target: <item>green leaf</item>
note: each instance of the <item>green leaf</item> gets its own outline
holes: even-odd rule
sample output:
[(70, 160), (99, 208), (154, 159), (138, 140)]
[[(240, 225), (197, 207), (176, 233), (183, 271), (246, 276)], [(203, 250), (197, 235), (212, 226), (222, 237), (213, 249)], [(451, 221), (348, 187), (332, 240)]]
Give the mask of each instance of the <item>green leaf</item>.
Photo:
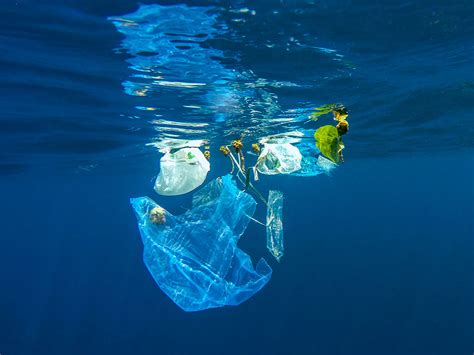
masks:
[(335, 126), (329, 125), (320, 127), (315, 133), (314, 136), (316, 140), (316, 145), (317, 147), (323, 155), (335, 163), (339, 163), (340, 159), (339, 152), (341, 141), (340, 137), (337, 130)]

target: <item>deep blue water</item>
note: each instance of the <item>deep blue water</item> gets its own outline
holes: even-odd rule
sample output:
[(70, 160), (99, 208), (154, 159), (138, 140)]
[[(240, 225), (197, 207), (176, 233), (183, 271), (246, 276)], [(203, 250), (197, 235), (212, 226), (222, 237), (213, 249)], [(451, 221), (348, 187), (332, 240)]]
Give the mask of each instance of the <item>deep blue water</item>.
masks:
[[(159, 7), (140, 7), (136, 1), (1, 1), (0, 48), (0, 197), (0, 354), (454, 354), (474, 353), (474, 170), (472, 114), (474, 106), (474, 4), (470, 1), (227, 1), (143, 1)], [(183, 312), (157, 287), (142, 261), (143, 248), (128, 198), (147, 194), (176, 214), (190, 206), (190, 196), (160, 197), (152, 190), (161, 155), (156, 148), (165, 139), (209, 139), (212, 151), (210, 179), (228, 173), (229, 165), (217, 152), (218, 146), (244, 133), (250, 138), (292, 129), (315, 129), (317, 125), (303, 122), (313, 107), (330, 102), (342, 102), (350, 109), (350, 131), (345, 140), (345, 162), (329, 177), (265, 177), (258, 183), (261, 190), (279, 189), (285, 193), (284, 220), (286, 251), (281, 263), (276, 263), (266, 251), (263, 227), (252, 223), (238, 245), (256, 260), (263, 255), (274, 269), (270, 283), (243, 305), (192, 313)], [(256, 214), (261, 220), (266, 212), (260, 207)], [(131, 16), (136, 24), (123, 26)]]

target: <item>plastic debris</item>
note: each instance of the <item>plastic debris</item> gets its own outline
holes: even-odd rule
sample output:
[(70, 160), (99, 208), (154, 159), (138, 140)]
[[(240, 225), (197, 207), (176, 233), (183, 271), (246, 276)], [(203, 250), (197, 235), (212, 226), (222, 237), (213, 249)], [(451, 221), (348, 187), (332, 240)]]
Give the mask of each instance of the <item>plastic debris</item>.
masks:
[(267, 246), (268, 251), (277, 259), (278, 263), (284, 254), (284, 239), (282, 218), (283, 208), (283, 193), (279, 191), (271, 190), (269, 191), (266, 224)]
[(301, 169), (291, 174), (292, 176), (311, 177), (317, 176), (323, 172), (317, 163), (318, 159), (317, 157), (320, 152), (316, 147), (313, 141), (306, 140), (296, 144), (296, 146), (302, 155), (301, 165)]
[(275, 144), (279, 145), (284, 144), (290, 144), (298, 149), (301, 155), (300, 168), (290, 174), (293, 176), (308, 177), (313, 177), (323, 173), (328, 174), (328, 169), (332, 170), (337, 165), (331, 162), (332, 166), (327, 164), (327, 159), (319, 157), (320, 152), (312, 140), (306, 139), (309, 136), (313, 134), (313, 130), (300, 130), (298, 131), (293, 131), (265, 137), (261, 138), (259, 142), (264, 145), (269, 144)]
[(317, 166), (319, 167), (320, 171), (324, 173), (329, 176), (331, 176), (334, 169), (338, 167), (338, 165), (334, 163), (330, 160), (320, 155), (317, 160)]
[(205, 180), (210, 168), (210, 164), (202, 152), (197, 148), (183, 148), (172, 153), (168, 152), (160, 159), (160, 171), (155, 183), (155, 191), (159, 194), (169, 196), (181, 195), (189, 192), (200, 186)]
[(268, 175), (285, 174), (290, 174), (301, 169), (301, 164), (302, 156), (299, 150), (293, 145), (289, 143), (277, 144), (269, 143), (265, 143), (256, 165), (258, 172)]
[(180, 307), (186, 311), (196, 311), (228, 305), (238, 305), (251, 297), (263, 287), (271, 278), (272, 270), (264, 259), (260, 259), (255, 269), (248, 254), (237, 247), (238, 240), (244, 232), (255, 209), (256, 203), (252, 196), (239, 190), (231, 176), (227, 175), (212, 181), (194, 195), (191, 209), (177, 217), (166, 211), (165, 224), (154, 224), (150, 214), (158, 205), (148, 197), (132, 198), (131, 203), (135, 211), (144, 247), (144, 262), (159, 287)]
[(254, 167), (256, 166), (252, 167), (252, 169), (254, 177), (254, 181), (258, 181), (259, 179), (258, 171), (256, 167)]

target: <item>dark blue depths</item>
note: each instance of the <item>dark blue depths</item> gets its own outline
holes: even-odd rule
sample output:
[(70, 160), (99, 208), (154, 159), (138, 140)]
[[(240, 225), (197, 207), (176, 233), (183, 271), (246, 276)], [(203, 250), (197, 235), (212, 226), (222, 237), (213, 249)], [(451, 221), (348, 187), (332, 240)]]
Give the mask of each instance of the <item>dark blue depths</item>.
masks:
[[(360, 160), (347, 164), (331, 179), (319, 176), (316, 181), (302, 180), (295, 186), (291, 177), (278, 179), (271, 186), (286, 189), (285, 232), (287, 241), (285, 257), (280, 264), (272, 263), (274, 271), (271, 282), (250, 300), (240, 306), (189, 314), (179, 309), (158, 289), (142, 262), (142, 247), (133, 215), (128, 204), (128, 191), (131, 185), (139, 192), (151, 192), (146, 175), (135, 175), (136, 169), (152, 174), (148, 159), (143, 159), (128, 170), (107, 165), (106, 170), (89, 174), (53, 174), (46, 172), (2, 177), (1, 192), (5, 202), (1, 208), (2, 221), (1, 276), (2, 281), (1, 312), (2, 323), (0, 342), (5, 354), (83, 354), (115, 353), (220, 354), (224, 348), (227, 353), (281, 354), (285, 353), (368, 354), (460, 354), (471, 350), (473, 329), (472, 240), (473, 221), (466, 216), (472, 215), (472, 170), (466, 174), (465, 166), (473, 162), (469, 155), (461, 154), (457, 159), (449, 155)], [(238, 245), (256, 258), (265, 254), (263, 226), (251, 225)], [(168, 207), (181, 212), (183, 201), (172, 201)]]

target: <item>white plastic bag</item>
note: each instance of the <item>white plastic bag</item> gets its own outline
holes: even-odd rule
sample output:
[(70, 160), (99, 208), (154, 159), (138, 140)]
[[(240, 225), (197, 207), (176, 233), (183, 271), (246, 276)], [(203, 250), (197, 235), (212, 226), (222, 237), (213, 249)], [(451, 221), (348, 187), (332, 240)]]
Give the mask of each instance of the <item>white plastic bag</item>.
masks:
[(201, 151), (197, 148), (183, 148), (172, 153), (168, 152), (160, 159), (160, 171), (155, 183), (155, 190), (158, 194), (168, 196), (182, 195), (191, 191), (200, 186), (205, 180), (210, 168), (210, 164)]
[(302, 156), (298, 148), (288, 143), (279, 144), (265, 143), (256, 164), (258, 172), (268, 175), (285, 174), (289, 174), (301, 169), (301, 164)]

